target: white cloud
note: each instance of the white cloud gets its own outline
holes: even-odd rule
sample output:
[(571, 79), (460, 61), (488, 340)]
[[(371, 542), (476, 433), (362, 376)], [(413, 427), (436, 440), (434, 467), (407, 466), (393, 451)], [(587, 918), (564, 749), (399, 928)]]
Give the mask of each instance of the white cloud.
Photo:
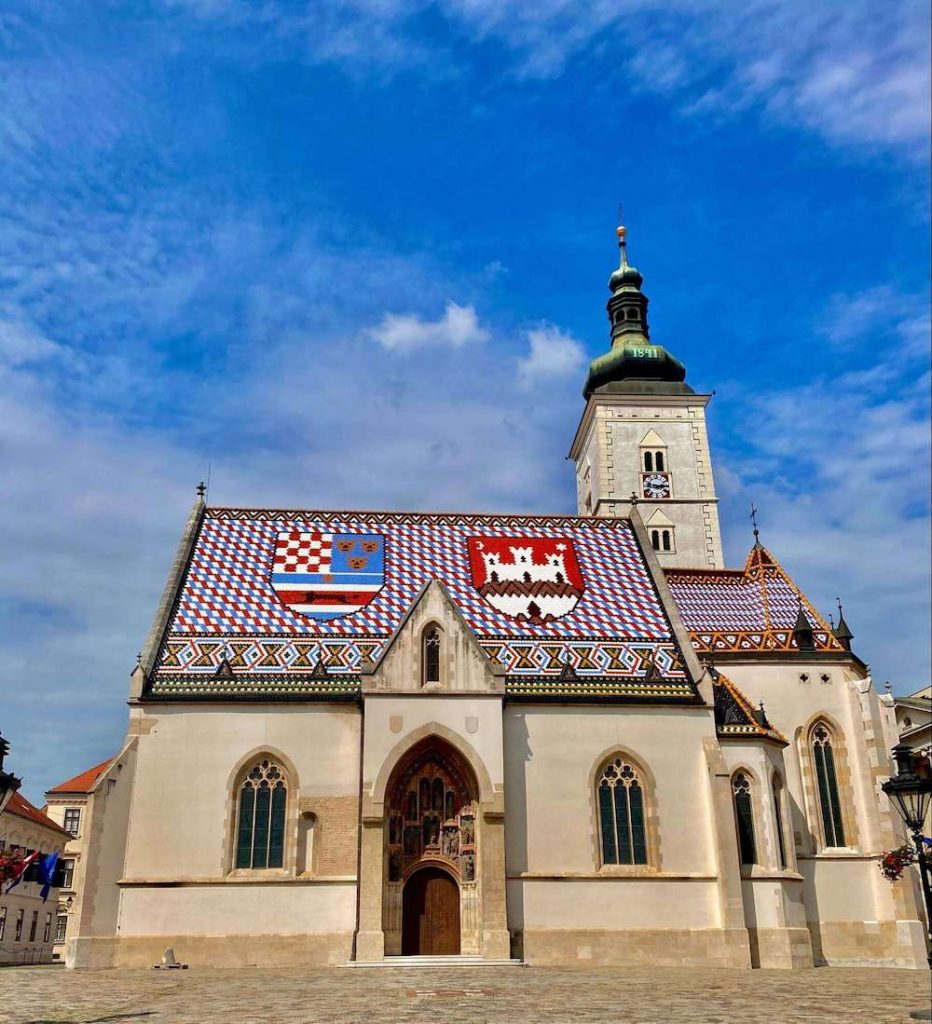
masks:
[[(870, 0), (635, 0), (590, 0), (586, 4), (557, 0), (438, 0), (436, 8), (458, 34), (477, 44), (492, 40), (511, 52), (504, 71), (521, 79), (554, 78), (577, 59), (612, 61), (620, 89), (647, 89), (670, 97), (685, 112), (727, 115), (755, 107), (773, 119), (819, 133), (833, 144), (890, 148), (921, 160), (928, 154), (930, 111), (928, 6), (918, 2), (876, 4)], [(455, 73), (455, 62), (471, 59), (461, 46), (453, 54), (437, 41), (418, 32), (419, 17), (428, 4), (403, 0), (323, 0), (315, 6), (313, 19), (284, 5), (264, 4), (252, 8), (229, 0), (164, 0), (173, 10), (187, 9), (200, 16), (222, 18), (232, 25), (250, 24), (253, 60), (257, 42), (263, 35), (277, 51), (286, 39), (303, 48), (311, 61), (336, 62), (353, 73), (373, 69), (388, 73), (412, 67), (431, 75)]]
[(928, 356), (932, 326), (927, 296), (904, 293), (888, 284), (881, 284), (854, 294), (840, 294), (833, 296), (821, 329), (833, 346), (843, 350), (852, 350), (863, 342), (870, 342), (882, 336), (886, 345), (891, 344), (886, 332), (892, 332), (903, 346), (902, 354), (908, 358)]
[(523, 387), (528, 387), (544, 379), (564, 377), (578, 373), (585, 359), (585, 354), (580, 342), (551, 325), (543, 324), (539, 327), (524, 332), (529, 348), (528, 354), (520, 360), (518, 366), (519, 380)]
[(368, 336), (388, 351), (406, 354), (421, 348), (447, 347), (457, 349), (467, 345), (485, 342), (489, 337), (489, 332), (481, 326), (473, 306), (461, 306), (451, 301), (446, 304), (444, 315), (439, 320), (429, 321), (415, 314), (385, 314), (380, 325), (367, 331)]

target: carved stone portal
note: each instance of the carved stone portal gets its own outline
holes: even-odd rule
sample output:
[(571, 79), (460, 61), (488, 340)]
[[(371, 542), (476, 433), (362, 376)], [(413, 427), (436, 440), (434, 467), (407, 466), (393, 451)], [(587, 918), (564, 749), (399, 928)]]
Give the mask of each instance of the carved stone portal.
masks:
[[(443, 871), (457, 884), (459, 898), (459, 949), (465, 954), (479, 954), (481, 943), (478, 908), (480, 896), (478, 787), (472, 770), (458, 752), (436, 737), (417, 744), (400, 762), (393, 773), (386, 792), (384, 835), (385, 859), (383, 902), (383, 925), (386, 955), (401, 955), (403, 934), (408, 953), (414, 940), (430, 951), (447, 941), (440, 936), (450, 925), (450, 913), (433, 912), (440, 902), (405, 899), (405, 887), (420, 884), (414, 876), (430, 865)], [(410, 915), (419, 906), (425, 918), (417, 924), (403, 921), (406, 906)]]

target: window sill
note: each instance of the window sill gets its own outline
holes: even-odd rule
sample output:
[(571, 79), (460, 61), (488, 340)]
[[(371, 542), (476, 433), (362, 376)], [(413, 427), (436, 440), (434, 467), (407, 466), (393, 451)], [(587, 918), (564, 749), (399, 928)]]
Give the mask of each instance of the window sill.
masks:
[(756, 865), (749, 866), (741, 865), (741, 879), (755, 881), (759, 880), (800, 881), (804, 880), (802, 875), (791, 869), (779, 869)]
[(859, 859), (864, 860), (875, 860), (877, 855), (867, 855), (854, 848), (844, 848), (830, 847), (822, 850), (814, 854), (797, 854), (797, 860), (843, 860), (848, 859), (855, 860)]

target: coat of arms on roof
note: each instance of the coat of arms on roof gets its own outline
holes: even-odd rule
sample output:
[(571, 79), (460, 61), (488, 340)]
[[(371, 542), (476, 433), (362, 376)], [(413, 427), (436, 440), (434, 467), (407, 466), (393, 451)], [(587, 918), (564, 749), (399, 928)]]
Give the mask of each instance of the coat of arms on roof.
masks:
[(574, 609), (585, 589), (572, 540), (564, 538), (473, 536), (467, 540), (473, 586), (487, 602), (502, 613), (516, 619), (522, 619), (538, 625), (565, 616)]
[(384, 536), (373, 533), (333, 533), (321, 531), (288, 530), (278, 533), (271, 574), (271, 584), (282, 603), (292, 611), (316, 620), (330, 620), (350, 614), (369, 604), (384, 584)]

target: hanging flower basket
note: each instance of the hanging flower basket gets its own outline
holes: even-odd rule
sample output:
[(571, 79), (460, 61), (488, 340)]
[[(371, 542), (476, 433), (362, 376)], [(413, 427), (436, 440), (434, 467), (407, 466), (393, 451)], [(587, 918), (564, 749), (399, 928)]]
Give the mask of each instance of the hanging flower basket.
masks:
[(20, 865), (23, 859), (18, 851), (14, 853), (0, 852), (0, 885), (14, 878), (18, 873)]
[(879, 867), (882, 874), (891, 882), (897, 881), (901, 879), (906, 869), (916, 861), (915, 851), (907, 844), (888, 852), (884, 852), (879, 861)]

